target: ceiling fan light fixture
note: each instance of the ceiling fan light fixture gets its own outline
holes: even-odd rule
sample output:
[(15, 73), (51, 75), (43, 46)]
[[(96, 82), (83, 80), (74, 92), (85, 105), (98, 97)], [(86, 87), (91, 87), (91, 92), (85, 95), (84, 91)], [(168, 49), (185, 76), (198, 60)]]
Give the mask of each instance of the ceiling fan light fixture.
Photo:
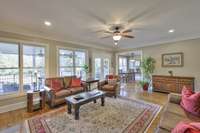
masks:
[(120, 40), (122, 36), (120, 35), (114, 35), (113, 38), (114, 41), (119, 41)]

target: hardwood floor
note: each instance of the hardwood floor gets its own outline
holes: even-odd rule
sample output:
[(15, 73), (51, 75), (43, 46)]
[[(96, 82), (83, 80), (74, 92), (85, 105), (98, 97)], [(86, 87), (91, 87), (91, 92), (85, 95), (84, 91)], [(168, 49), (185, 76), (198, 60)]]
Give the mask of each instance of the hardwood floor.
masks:
[[(128, 84), (123, 83), (121, 84), (121, 88), (119, 91), (119, 95), (135, 99), (138, 99), (150, 102), (161, 105), (162, 106), (166, 104), (167, 100), (167, 94), (154, 92), (148, 91), (150, 92), (144, 91), (136, 84), (134, 83), (126, 83)], [(56, 108), (55, 109), (51, 109), (46, 106), (44, 110), (41, 111), (41, 110), (31, 113), (27, 113), (26, 109), (25, 108), (17, 110), (4, 113), (0, 114), (0, 129), (5, 128), (7, 128), (19, 123), (23, 122), (24, 120), (34, 116), (42, 114), (50, 111), (58, 109)], [(153, 121), (148, 130), (148, 133), (154, 133), (159, 121), (161, 112), (160, 112), (154, 121)], [(66, 106), (64, 105), (60, 107), (57, 107), (60, 108), (62, 108), (60, 112), (62, 112), (66, 111)]]

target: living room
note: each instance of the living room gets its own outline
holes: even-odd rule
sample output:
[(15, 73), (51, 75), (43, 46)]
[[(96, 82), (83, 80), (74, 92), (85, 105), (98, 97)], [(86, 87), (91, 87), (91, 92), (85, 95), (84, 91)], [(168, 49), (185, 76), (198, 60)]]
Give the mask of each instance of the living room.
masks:
[(200, 31), (199, 27), (200, 19), (198, 16), (200, 1), (196, 0), (187, 1), (183, 0), (164, 1), (162, 0), (141, 0), (123, 1), (118, 0), (102, 1), (74, 1), (70, 0), (62, 1), (41, 1), (37, 0), (33, 1), (28, 1), (24, 0), (16, 1), (7, 0), (0, 2), (0, 119), (0, 133), (67, 133), (65, 132), (74, 133), (78, 132), (89, 133), (105, 132), (106, 133), (120, 133), (124, 132), (135, 133), (141, 133), (145, 132), (152, 133), (187, 133), (200, 132), (200, 95), (199, 91), (200, 81), (200, 62), (198, 61), (200, 45)]

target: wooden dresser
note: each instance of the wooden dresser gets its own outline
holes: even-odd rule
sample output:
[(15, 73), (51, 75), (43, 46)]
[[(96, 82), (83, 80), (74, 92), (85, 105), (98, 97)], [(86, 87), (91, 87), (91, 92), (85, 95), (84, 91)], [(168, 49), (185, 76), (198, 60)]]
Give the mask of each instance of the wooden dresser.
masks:
[(181, 93), (182, 87), (185, 85), (191, 87), (194, 91), (194, 77), (187, 77), (175, 76), (171, 76), (157, 75), (153, 75), (152, 78), (153, 90), (155, 91), (164, 92), (171, 93), (169, 92), (177, 93)]

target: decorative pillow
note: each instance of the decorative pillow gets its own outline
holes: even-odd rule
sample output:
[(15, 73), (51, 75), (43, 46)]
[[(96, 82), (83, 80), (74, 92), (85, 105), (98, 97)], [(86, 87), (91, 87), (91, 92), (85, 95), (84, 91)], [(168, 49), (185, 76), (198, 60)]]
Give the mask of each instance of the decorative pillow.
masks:
[(70, 87), (72, 78), (72, 76), (68, 76), (64, 77), (64, 87), (65, 89), (69, 87)]
[(58, 79), (52, 79), (51, 86), (52, 90), (56, 92), (60, 91), (63, 87), (62, 81)]
[(108, 79), (113, 79), (115, 77), (112, 75), (108, 75)]
[(183, 122), (179, 122), (176, 126), (171, 132), (172, 133), (199, 133), (200, 131), (200, 123), (198, 122), (189, 123)]
[(81, 79), (79, 78), (72, 78), (70, 87), (81, 87)]
[(116, 85), (117, 83), (117, 79), (108, 79), (108, 85)]
[(194, 91), (193, 93), (191, 89), (186, 87), (185, 85), (182, 90), (181, 106), (188, 112), (194, 115), (199, 116), (200, 116), (200, 92), (194, 93)]

